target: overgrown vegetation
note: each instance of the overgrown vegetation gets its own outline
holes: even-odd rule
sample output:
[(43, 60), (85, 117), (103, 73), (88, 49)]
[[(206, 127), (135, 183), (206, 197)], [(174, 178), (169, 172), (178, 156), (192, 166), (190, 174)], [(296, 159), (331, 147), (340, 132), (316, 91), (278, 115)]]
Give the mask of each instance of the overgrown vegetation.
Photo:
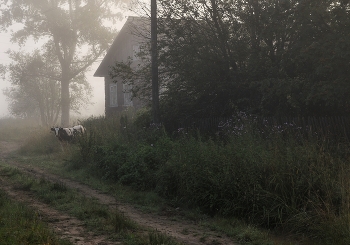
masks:
[(21, 141), (26, 138), (29, 137), (29, 133), (35, 128), (39, 128), (38, 127), (34, 125), (38, 125), (34, 119), (28, 119), (24, 120), (8, 117), (10, 118), (2, 118), (0, 122), (0, 140), (9, 141), (14, 141), (18, 142)]
[[(83, 170), (91, 178), (96, 178), (105, 183), (125, 185), (137, 191), (154, 192), (165, 199), (168, 204), (175, 208), (199, 210), (202, 214), (214, 216), (219, 220), (225, 217), (221, 224), (212, 228), (224, 231), (241, 242), (251, 244), (260, 239), (255, 236), (259, 233), (235, 228), (236, 222), (228, 221), (232, 218), (239, 218), (253, 226), (264, 227), (311, 238), (318, 244), (348, 244), (350, 239), (349, 214), (349, 191), (350, 183), (347, 177), (350, 171), (349, 160), (349, 143), (346, 138), (338, 139), (308, 132), (298, 135), (294, 129), (288, 130), (278, 127), (266, 128), (262, 134), (261, 127), (256, 126), (253, 119), (248, 117), (238, 122), (233, 122), (225, 128), (221, 128), (220, 135), (207, 135), (198, 131), (180, 130), (174, 133), (169, 133), (162, 128), (152, 127), (144, 127), (145, 123), (140, 122), (141, 115), (134, 120), (130, 115), (111, 118), (90, 118), (82, 122), (87, 128), (87, 134), (80, 138), (76, 144), (65, 149), (65, 153), (72, 153), (65, 156), (65, 168), (71, 172)], [(53, 139), (33, 133), (31, 138), (25, 143), (21, 152), (29, 157), (35, 152), (47, 159), (42, 164), (51, 159), (50, 155), (58, 156), (62, 150), (59, 146), (53, 153), (49, 147), (42, 147)], [(42, 193), (50, 193), (54, 190), (61, 190), (60, 186), (56, 184)], [(24, 186), (33, 188), (32, 184)], [(52, 141), (57, 147), (57, 141)]]
[(176, 207), (200, 209), (205, 214), (215, 216), (238, 217), (258, 226), (281, 229), (313, 238), (325, 244), (348, 244), (350, 240), (349, 205), (350, 197), (348, 193), (350, 182), (347, 177), (350, 171), (349, 160), (349, 142), (335, 142), (325, 138), (309, 136), (300, 138), (291, 132), (265, 131), (263, 136), (248, 120), (238, 128), (232, 127), (225, 139), (205, 136), (198, 132), (190, 132), (171, 135), (161, 128), (139, 128), (130, 122), (124, 126), (116, 119), (92, 118), (84, 122), (88, 129), (87, 135), (80, 140), (79, 151), (71, 161), (70, 168), (88, 168), (90, 174), (107, 181), (118, 182), (138, 190), (154, 191), (166, 199)]
[[(346, 0), (256, 0), (252, 1), (232, 0), (198, 1), (158, 0), (158, 22), (159, 83), (161, 88), (160, 107), (162, 122), (169, 124), (175, 121), (194, 119), (232, 116), (237, 110), (267, 116), (347, 116), (349, 112), (349, 70), (347, 65), (350, 60), (350, 47), (348, 27), (350, 23), (350, 2)], [(142, 62), (132, 63), (132, 59), (115, 65), (111, 75), (115, 82), (131, 84), (135, 96), (149, 101), (151, 90), (149, 38), (144, 38), (145, 28), (139, 27), (138, 39), (145, 40), (140, 47), (139, 58)]]

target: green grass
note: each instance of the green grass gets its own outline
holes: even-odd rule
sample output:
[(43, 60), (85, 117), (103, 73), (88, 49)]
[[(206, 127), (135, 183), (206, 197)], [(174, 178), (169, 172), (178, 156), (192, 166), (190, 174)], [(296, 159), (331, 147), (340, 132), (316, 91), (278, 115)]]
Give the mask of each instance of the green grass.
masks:
[[(77, 218), (83, 222), (87, 230), (94, 232), (96, 234), (102, 234), (107, 236), (114, 241), (120, 241), (124, 244), (148, 245), (159, 244), (151, 240), (151, 235), (148, 237), (144, 235), (146, 231), (135, 223), (126, 217), (116, 209), (111, 211), (106, 205), (100, 204), (95, 198), (88, 198), (78, 192), (80, 191), (70, 189), (62, 183), (55, 183), (42, 179), (35, 179), (15, 169), (8, 167), (0, 167), (0, 174), (7, 177), (7, 181), (11, 181), (13, 186), (17, 189), (29, 192), (35, 195), (38, 199), (54, 208)], [(168, 237), (164, 235), (152, 235), (156, 237), (162, 237), (163, 241), (167, 241), (164, 245), (174, 245), (178, 244)], [(155, 234), (152, 230), (149, 234)]]
[[(83, 221), (88, 229), (101, 232), (106, 234), (114, 232), (116, 226), (124, 228), (117, 231), (123, 233), (128, 230), (133, 230), (138, 228), (136, 224), (116, 213), (109, 210), (107, 206), (99, 203), (94, 199), (85, 197), (84, 195), (80, 194), (78, 190), (71, 190), (62, 183), (55, 183), (42, 179), (35, 179), (10, 168), (2, 168), (0, 174), (11, 177), (12, 184), (18, 189), (34, 193), (37, 198), (56, 209), (67, 213)], [(115, 224), (117, 219), (120, 224)]]
[(58, 238), (54, 234), (42, 220), (41, 222), (40, 215), (35, 211), (30, 209), (23, 204), (16, 202), (12, 200), (2, 191), (0, 191), (0, 230), (1, 244), (5, 245), (22, 244), (40, 244), (63, 245), (68, 245), (72, 243)]
[(47, 168), (55, 172), (86, 183), (107, 192), (113, 193), (118, 192), (117, 198), (140, 205), (147, 212), (161, 212), (164, 206), (181, 207), (181, 214), (191, 219), (200, 220), (208, 216), (220, 218), (243, 220), (240, 224), (236, 222), (224, 222), (205, 224), (213, 229), (224, 232), (245, 244), (272, 244), (274, 233), (293, 234), (297, 237), (305, 237), (316, 240), (315, 244), (349, 244), (350, 236), (349, 222), (350, 184), (348, 178), (350, 171), (349, 163), (350, 147), (349, 142), (338, 142), (323, 138), (297, 138), (292, 134), (270, 133), (262, 137), (253, 126), (249, 125), (244, 132), (226, 137), (225, 142), (195, 134), (182, 135), (176, 138), (170, 137), (165, 131), (152, 128), (140, 129), (128, 122), (127, 127), (122, 127), (118, 119), (91, 118), (82, 123), (88, 128), (87, 134), (64, 155), (59, 151), (53, 152), (48, 148), (43, 148), (51, 139), (46, 136), (29, 139), (26, 144), (32, 147), (27, 151), (22, 151), (21, 161)]
[[(36, 161), (40, 167), (45, 167), (55, 173), (68, 178), (78, 180), (95, 188), (115, 196), (118, 200), (132, 204), (145, 212), (158, 213), (162, 213), (162, 209), (165, 207), (175, 206), (153, 192), (136, 191), (129, 187), (118, 184), (105, 183), (99, 179), (92, 177), (85, 169), (81, 169), (73, 171), (65, 171), (65, 168), (61, 168), (56, 166), (52, 159), (42, 160), (43, 157), (38, 156), (34, 158), (27, 158), (22, 164), (36, 165)], [(261, 245), (280, 244), (290, 245), (292, 243), (284, 242), (274, 243), (273, 241), (274, 237), (268, 231), (254, 227), (237, 220), (229, 222), (227, 219), (221, 218), (217, 218), (213, 219), (203, 214), (197, 210), (180, 209), (180, 211), (175, 211), (170, 214), (173, 220), (181, 220), (185, 219), (194, 221), (200, 225), (225, 234), (245, 244), (257, 244)], [(205, 236), (198, 239), (206, 240)], [(29, 185), (24, 183), (23, 186), (27, 186)], [(130, 240), (130, 237), (125, 239)], [(58, 166), (62, 166), (60, 163)], [(117, 222), (116, 224), (121, 224)], [(138, 239), (134, 237), (133, 239)]]
[[(166, 202), (184, 209), (199, 209), (202, 213), (212, 216), (235, 217), (253, 225), (247, 228), (250, 234), (251, 227), (262, 227), (289, 231), (297, 236), (311, 237), (324, 244), (349, 244), (350, 234), (347, 223), (350, 211), (347, 204), (349, 199), (349, 182), (346, 177), (350, 171), (349, 154), (350, 142), (337, 142), (329, 138), (310, 135), (306, 138), (292, 132), (265, 131), (263, 136), (248, 119), (240, 134), (231, 134), (223, 142), (196, 134), (183, 135), (177, 138), (170, 137), (165, 131), (149, 128), (143, 129), (127, 126), (127, 130), (115, 128), (116, 131), (112, 137), (100, 137), (101, 133), (112, 129), (91, 127), (91, 134), (82, 143), (79, 152), (72, 159), (70, 166), (74, 169), (83, 169), (102, 181), (120, 183), (136, 190), (147, 192), (155, 192), (164, 198)], [(258, 240), (252, 235), (248, 235), (244, 232), (239, 232), (245, 236), (235, 235), (238, 240)], [(90, 125), (101, 122), (99, 120), (89, 120)]]

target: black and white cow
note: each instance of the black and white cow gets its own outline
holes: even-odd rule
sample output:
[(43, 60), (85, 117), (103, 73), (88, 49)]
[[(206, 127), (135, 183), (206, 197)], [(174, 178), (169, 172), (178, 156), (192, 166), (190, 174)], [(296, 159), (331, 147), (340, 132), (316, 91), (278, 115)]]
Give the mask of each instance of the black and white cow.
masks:
[(73, 129), (73, 133), (74, 135), (81, 134), (79, 135), (85, 134), (86, 130), (82, 125), (77, 125), (72, 127)]
[(52, 127), (51, 130), (52, 131), (54, 132), (56, 137), (62, 142), (69, 142), (73, 140), (74, 136), (74, 132), (73, 128), (68, 128), (56, 127)]
[(82, 125), (77, 125), (70, 128), (54, 127), (50, 128), (52, 129), (50, 130), (54, 132), (56, 137), (62, 142), (70, 142), (78, 135), (80, 135), (85, 134), (86, 130)]

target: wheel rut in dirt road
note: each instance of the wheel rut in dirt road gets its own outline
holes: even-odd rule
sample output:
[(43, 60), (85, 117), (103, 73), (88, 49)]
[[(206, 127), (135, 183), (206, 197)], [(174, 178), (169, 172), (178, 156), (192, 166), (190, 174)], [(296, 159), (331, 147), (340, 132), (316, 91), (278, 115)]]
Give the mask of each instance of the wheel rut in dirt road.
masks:
[[(69, 188), (76, 189), (85, 196), (95, 198), (101, 203), (107, 205), (112, 209), (116, 208), (127, 217), (139, 224), (139, 225), (159, 231), (173, 237), (178, 240), (186, 244), (196, 245), (205, 244), (212, 244), (215, 240), (216, 244), (220, 244), (224, 245), (234, 244), (229, 238), (225, 238), (220, 235), (208, 230), (201, 229), (196, 225), (186, 221), (180, 222), (172, 220), (165, 216), (161, 216), (144, 213), (126, 204), (116, 201), (114, 197), (100, 192), (89, 187), (83, 184), (48, 173), (41, 169), (33, 167), (27, 167), (15, 162), (11, 161), (11, 165), (37, 178), (45, 179), (49, 181), (63, 184)], [(199, 241), (201, 237), (205, 237), (208, 243)]]
[(101, 235), (97, 235), (90, 232), (86, 231), (82, 222), (77, 219), (73, 217), (58, 211), (32, 197), (28, 192), (15, 189), (11, 186), (0, 176), (0, 183), (1, 189), (5, 191), (10, 198), (19, 202), (24, 203), (34, 209), (37, 213), (41, 220), (48, 224), (49, 227), (62, 239), (68, 240), (74, 244), (81, 245), (96, 245), (98, 244), (109, 245), (122, 244), (115, 242), (109, 241), (108, 237)]
[[(114, 197), (93, 189), (87, 185), (49, 173), (44, 170), (34, 166), (28, 166), (19, 163), (11, 159), (6, 159), (6, 155), (15, 149), (17, 147), (11, 146), (6, 148), (6, 144), (0, 141), (0, 149), (2, 153), (0, 156), (5, 159), (7, 164), (31, 175), (37, 178), (45, 179), (49, 181), (63, 184), (69, 188), (76, 189), (85, 196), (95, 198), (101, 203), (109, 206), (109, 208), (113, 210), (117, 209), (126, 216), (141, 226), (150, 229), (156, 230), (168, 235), (185, 244), (194, 245), (214, 244), (229, 245), (233, 245), (238, 244), (233, 242), (230, 238), (205, 228), (193, 222), (182, 220), (174, 220), (166, 216), (162, 216), (154, 214), (144, 213), (129, 205), (118, 201)], [(10, 148), (11, 150), (5, 150)]]
[[(21, 190), (10, 185), (4, 176), (0, 176), (0, 188), (7, 193), (7, 194), (11, 199), (24, 204), (32, 208), (36, 211), (41, 220), (47, 224), (61, 239), (67, 240), (74, 244), (79, 245), (111, 245), (122, 244), (119, 242), (111, 241), (107, 236), (101, 235), (97, 235), (92, 232), (87, 231), (84, 227), (84, 224), (79, 220), (71, 216), (61, 212), (38, 200), (29, 192)], [(18, 143), (0, 141), (0, 160), (6, 161), (8, 165), (14, 166), (21, 170), (18, 164), (11, 161), (6, 160), (6, 156), (10, 153), (18, 149)]]

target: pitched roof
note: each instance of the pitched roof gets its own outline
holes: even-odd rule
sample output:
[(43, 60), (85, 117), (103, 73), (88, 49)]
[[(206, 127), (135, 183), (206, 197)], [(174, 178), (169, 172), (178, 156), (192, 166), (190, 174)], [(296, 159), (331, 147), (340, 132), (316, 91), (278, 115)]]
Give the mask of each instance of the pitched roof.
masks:
[(117, 49), (122, 48), (119, 44), (122, 37), (129, 34), (130, 35), (136, 35), (136, 32), (143, 32), (142, 28), (143, 29), (148, 28), (146, 27), (150, 26), (150, 22), (149, 18), (144, 17), (140, 17), (130, 16), (125, 23), (113, 42), (102, 61), (97, 69), (94, 74), (94, 77), (104, 77), (108, 76), (110, 67), (115, 64), (116, 59), (115, 54)]

